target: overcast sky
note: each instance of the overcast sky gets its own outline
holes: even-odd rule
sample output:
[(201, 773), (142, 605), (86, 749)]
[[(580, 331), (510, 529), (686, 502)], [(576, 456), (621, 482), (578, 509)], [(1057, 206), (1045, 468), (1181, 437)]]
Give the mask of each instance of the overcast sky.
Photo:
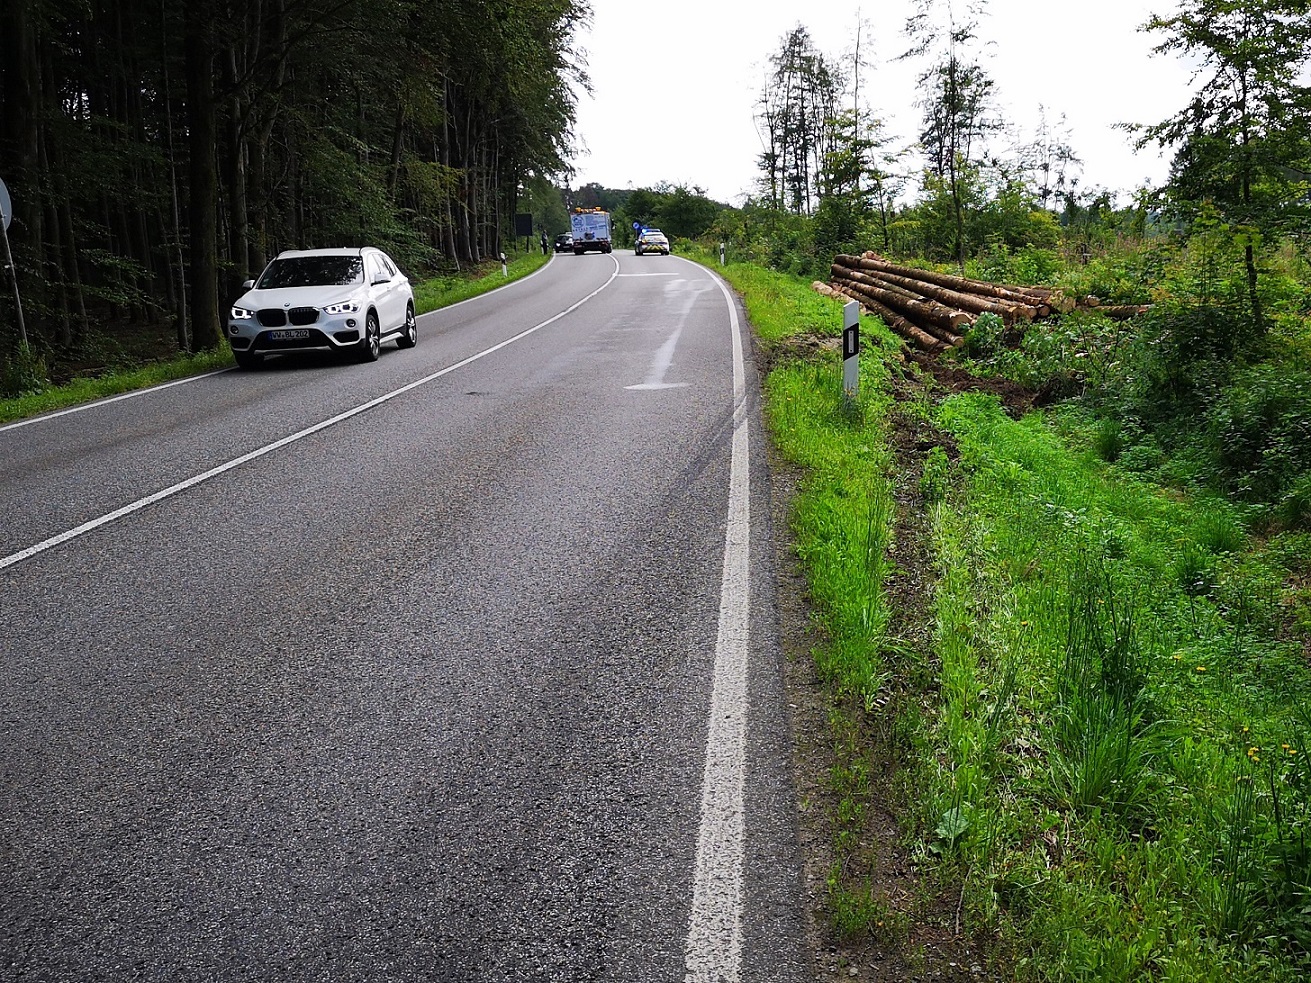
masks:
[[(757, 179), (756, 159), (762, 148), (754, 117), (771, 55), (780, 49), (784, 35), (799, 23), (808, 28), (817, 49), (827, 57), (843, 59), (854, 49), (858, 16), (867, 24), (862, 39), (862, 101), (887, 121), (898, 146), (911, 143), (919, 125), (914, 79), (924, 64), (895, 60), (909, 46), (902, 28), (914, 5), (908, 0), (753, 0), (747, 4), (720, 0), (663, 0), (654, 4), (620, 0), (592, 0), (593, 21), (577, 42), (585, 54), (594, 92), (579, 96), (575, 187), (592, 181), (614, 188), (651, 186), (661, 181), (701, 186), (716, 200), (737, 204)], [(1161, 39), (1137, 30), (1152, 13), (1172, 14), (1175, 0), (1102, 0), (1086, 5), (1038, 4), (1028, 0), (990, 0), (979, 27), (984, 63), (1006, 120), (1032, 140), (1043, 108), (1051, 125), (1065, 117), (1069, 142), (1083, 162), (1080, 186), (1123, 191), (1164, 182), (1169, 162), (1153, 150), (1135, 153), (1128, 135), (1113, 128), (1117, 122), (1157, 123), (1187, 105), (1192, 73), (1173, 55), (1151, 55), (1150, 48)]]

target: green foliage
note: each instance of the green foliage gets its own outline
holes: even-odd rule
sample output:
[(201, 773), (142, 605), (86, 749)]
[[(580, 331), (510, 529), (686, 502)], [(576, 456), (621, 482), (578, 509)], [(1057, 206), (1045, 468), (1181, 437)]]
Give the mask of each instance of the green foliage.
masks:
[(972, 356), (984, 357), (999, 354), (1006, 349), (1006, 329), (1003, 319), (998, 315), (988, 311), (978, 316), (965, 335), (965, 351)]
[(1242, 371), (1210, 401), (1206, 413), (1206, 439), (1217, 465), (1216, 479), (1224, 490), (1252, 501), (1275, 502), (1282, 500), (1311, 470), (1311, 369), (1264, 363)]
[(945, 450), (940, 446), (935, 445), (927, 452), (920, 478), (920, 491), (925, 503), (930, 505), (947, 500), (951, 485), (951, 466)]
[[(988, 841), (962, 835), (955, 857), (999, 893), (978, 900), (991, 927), (1026, 940), (1020, 962), (1041, 979), (1138, 979), (1149, 966), (1174, 964), (1183, 979), (1291, 980), (1308, 967), (1304, 941), (1306, 795), (1300, 774), (1306, 732), (1288, 709), (1306, 701), (1311, 677), (1296, 648), (1280, 641), (1275, 595), (1266, 584), (1288, 576), (1281, 564), (1303, 562), (1296, 547), (1256, 558), (1235, 511), (1223, 502), (1170, 502), (1150, 486), (1100, 471), (1103, 465), (1071, 455), (1038, 420), (1014, 422), (981, 398), (958, 398), (944, 405), (942, 420), (959, 444), (967, 480), (952, 509), (936, 513), (944, 574), (937, 607), (944, 656), (943, 699), (932, 742), (947, 761), (925, 793), (948, 808), (969, 774), (967, 797), (976, 814), (1008, 816), (1009, 829)], [(983, 693), (1005, 691), (1004, 670), (1015, 659), (1024, 680), (992, 751), (982, 733)], [(1257, 753), (1256, 791), (1241, 784), (1250, 746), (1279, 748), (1272, 781), (1269, 756)], [(1026, 843), (1049, 843), (1035, 879)], [(1195, 952), (1170, 940), (1210, 939)], [(1249, 944), (1259, 944), (1263, 958), (1251, 961)]]
[(44, 359), (35, 354), (29, 346), (20, 343), (14, 353), (0, 364), (0, 398), (8, 399), (29, 394), (39, 393), (49, 385), (48, 372)]

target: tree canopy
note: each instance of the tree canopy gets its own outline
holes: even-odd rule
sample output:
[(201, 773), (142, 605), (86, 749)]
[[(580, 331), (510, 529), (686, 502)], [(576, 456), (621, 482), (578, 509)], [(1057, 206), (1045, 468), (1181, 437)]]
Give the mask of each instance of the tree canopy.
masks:
[[(16, 210), (10, 234), (23, 280), (25, 309), (44, 345), (74, 344), (92, 316), (103, 321), (175, 320), (181, 347), (195, 351), (218, 344), (221, 305), (278, 250), (370, 242), (385, 247), (411, 271), (473, 263), (496, 253), (523, 188), (537, 178), (565, 174), (577, 92), (589, 85), (573, 39), (590, 14), (585, 0), (228, 0), (12, 0), (0, 15), (0, 156)], [(11, 319), (4, 317), (0, 351), (13, 350)]]

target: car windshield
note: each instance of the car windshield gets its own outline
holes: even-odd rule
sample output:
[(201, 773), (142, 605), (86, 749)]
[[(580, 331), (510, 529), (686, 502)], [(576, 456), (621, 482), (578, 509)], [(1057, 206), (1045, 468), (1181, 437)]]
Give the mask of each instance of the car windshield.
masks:
[(256, 289), (276, 289), (294, 287), (348, 285), (363, 282), (363, 263), (361, 257), (345, 255), (288, 257), (274, 260), (261, 276), (256, 285)]

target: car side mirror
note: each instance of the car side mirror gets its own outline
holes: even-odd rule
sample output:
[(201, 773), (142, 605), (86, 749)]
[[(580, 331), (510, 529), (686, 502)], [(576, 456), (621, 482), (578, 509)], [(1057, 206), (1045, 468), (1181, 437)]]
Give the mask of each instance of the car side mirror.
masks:
[(242, 288), (244, 290), (249, 290), (253, 288), (255, 284), (255, 280), (251, 279), (243, 281)]

